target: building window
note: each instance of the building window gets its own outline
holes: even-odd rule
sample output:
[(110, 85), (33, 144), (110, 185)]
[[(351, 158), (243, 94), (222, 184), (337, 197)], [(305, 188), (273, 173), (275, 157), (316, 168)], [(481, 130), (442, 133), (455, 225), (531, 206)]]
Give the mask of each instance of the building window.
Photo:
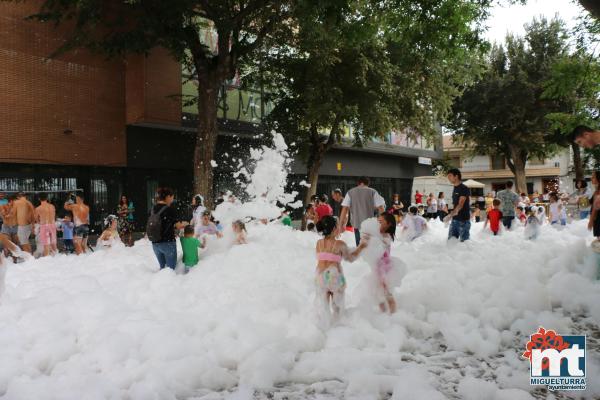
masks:
[(90, 184), (91, 193), (90, 200), (96, 212), (101, 216), (107, 215), (111, 210), (111, 204), (109, 204), (108, 185), (104, 179), (91, 179)]
[(528, 164), (532, 166), (541, 166), (545, 164), (545, 161), (546, 160), (535, 157), (528, 160)]
[(501, 170), (506, 169), (506, 161), (504, 156), (490, 156), (490, 161), (491, 169), (494, 170)]
[(491, 186), (493, 191), (496, 192), (506, 189), (506, 181), (502, 182), (493, 182)]
[(472, 199), (478, 197), (484, 196), (484, 188), (471, 188), (470, 190)]
[(146, 199), (147, 201), (147, 210), (151, 210), (155, 203), (156, 198), (156, 194), (158, 187), (158, 181), (156, 180), (148, 180), (146, 189), (147, 189)]
[(528, 182), (526, 183), (527, 189), (527, 194), (533, 194), (534, 192), (534, 183), (532, 182)]

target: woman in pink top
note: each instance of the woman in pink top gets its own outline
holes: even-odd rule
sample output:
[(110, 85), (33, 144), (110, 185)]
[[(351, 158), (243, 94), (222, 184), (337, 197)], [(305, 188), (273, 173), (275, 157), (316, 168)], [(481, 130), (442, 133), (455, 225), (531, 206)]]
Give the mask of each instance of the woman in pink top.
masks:
[(316, 253), (318, 262), (316, 269), (316, 293), (319, 309), (325, 311), (328, 320), (332, 315), (337, 318), (344, 307), (344, 292), (346, 287), (346, 283), (341, 264), (342, 258), (351, 262), (357, 258), (366, 245), (366, 241), (361, 242), (359, 246), (351, 252), (345, 242), (336, 239), (337, 227), (337, 220), (332, 216), (326, 216), (317, 223), (317, 230), (325, 237), (317, 242), (316, 247)]

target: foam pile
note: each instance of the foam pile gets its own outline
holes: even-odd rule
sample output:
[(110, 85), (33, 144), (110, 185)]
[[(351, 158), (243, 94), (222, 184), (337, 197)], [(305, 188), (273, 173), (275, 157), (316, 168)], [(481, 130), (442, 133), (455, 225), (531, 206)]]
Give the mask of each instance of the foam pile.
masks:
[[(316, 320), (313, 302), (316, 234), (295, 231), (281, 225), (254, 225), (249, 228), (249, 244), (206, 256), (188, 275), (177, 275), (169, 269), (159, 272), (150, 244), (141, 240), (132, 248), (117, 248), (80, 256), (61, 256), (7, 265), (6, 290), (0, 302), (0, 397), (11, 399), (183, 399), (252, 398), (256, 389), (264, 393), (275, 390), (291, 398), (336, 398), (377, 399), (393, 392), (393, 398), (430, 399), (456, 398), (533, 399), (528, 363), (519, 357), (528, 338), (540, 326), (565, 334), (587, 334), (589, 338), (598, 337), (600, 316), (600, 291), (596, 255), (589, 250), (590, 235), (582, 221), (559, 230), (543, 225), (538, 241), (523, 241), (523, 228), (495, 237), (480, 233), (482, 223), (472, 226), (472, 240), (463, 244), (446, 241), (447, 228), (435, 221), (425, 235), (410, 243), (395, 242), (391, 253), (405, 262), (408, 270), (396, 295), (399, 311), (391, 316), (380, 313), (361, 289), (371, 270), (364, 260), (344, 265), (347, 281), (347, 312), (336, 325), (323, 331)], [(587, 377), (600, 377), (600, 359), (596, 351), (587, 351)], [(589, 378), (587, 392), (568, 396), (600, 397), (600, 381)]]
[(242, 168), (235, 175), (236, 179), (240, 176), (246, 177), (247, 184), (241, 183), (247, 197), (244, 202), (237, 201), (233, 203), (226, 201), (220, 204), (214, 212), (215, 217), (222, 222), (230, 222), (239, 219), (243, 220), (248, 218), (272, 220), (280, 217), (283, 206), (289, 205), (296, 208), (302, 204), (294, 201), (298, 192), (287, 193), (285, 192), (291, 159), (288, 153), (288, 148), (281, 134), (272, 132), (273, 147), (265, 146), (250, 150), (250, 167)]

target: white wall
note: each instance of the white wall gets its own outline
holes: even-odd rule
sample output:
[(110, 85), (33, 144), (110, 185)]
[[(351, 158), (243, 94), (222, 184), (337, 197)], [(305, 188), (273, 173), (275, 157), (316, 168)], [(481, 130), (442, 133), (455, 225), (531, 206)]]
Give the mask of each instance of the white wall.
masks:
[[(571, 151), (570, 147), (566, 148), (556, 155), (544, 160), (544, 165), (531, 165), (527, 162), (527, 167), (534, 168), (559, 168), (560, 170), (558, 178), (561, 191), (569, 193), (573, 192), (573, 175), (569, 173), (572, 164)], [(462, 164), (461, 171), (465, 172), (474, 171), (487, 171), (491, 170), (491, 161), (489, 156), (485, 155), (481, 155), (470, 158), (462, 158)], [(483, 179), (475, 178), (475, 179), (485, 184), (484, 193), (492, 191), (492, 182), (501, 182), (510, 179), (514, 181), (514, 178)], [(533, 190), (542, 193), (542, 177), (535, 177), (527, 176), (527, 183), (533, 183)]]
[(545, 161), (543, 165), (531, 165), (527, 161), (527, 167), (538, 168), (545, 168), (543, 167), (551, 168), (555, 168), (558, 166), (560, 169), (560, 177), (568, 174), (571, 163), (571, 153), (570, 148), (566, 148), (556, 155), (544, 160)]
[(489, 156), (476, 156), (471, 159), (467, 158), (462, 160), (462, 166), (461, 171), (469, 171), (490, 170), (490, 160)]

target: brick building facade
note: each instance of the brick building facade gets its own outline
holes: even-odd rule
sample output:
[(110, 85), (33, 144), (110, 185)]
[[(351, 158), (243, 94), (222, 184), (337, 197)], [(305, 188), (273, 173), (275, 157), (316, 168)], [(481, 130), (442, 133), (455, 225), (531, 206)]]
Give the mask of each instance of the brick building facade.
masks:
[(156, 49), (148, 55), (132, 55), (122, 59), (111, 59), (83, 50), (72, 51), (51, 59), (47, 58), (63, 43), (68, 32), (69, 26), (56, 28), (52, 25), (23, 19), (37, 11), (41, 2), (0, 2), (0, 165), (0, 190), (53, 190), (83, 188), (98, 218), (116, 205), (118, 194), (126, 190), (131, 180), (158, 178), (151, 172), (131, 171), (132, 178), (128, 177), (127, 130), (134, 127), (155, 135), (174, 129), (181, 129), (182, 100), (178, 96), (181, 92), (181, 66), (163, 49)]

